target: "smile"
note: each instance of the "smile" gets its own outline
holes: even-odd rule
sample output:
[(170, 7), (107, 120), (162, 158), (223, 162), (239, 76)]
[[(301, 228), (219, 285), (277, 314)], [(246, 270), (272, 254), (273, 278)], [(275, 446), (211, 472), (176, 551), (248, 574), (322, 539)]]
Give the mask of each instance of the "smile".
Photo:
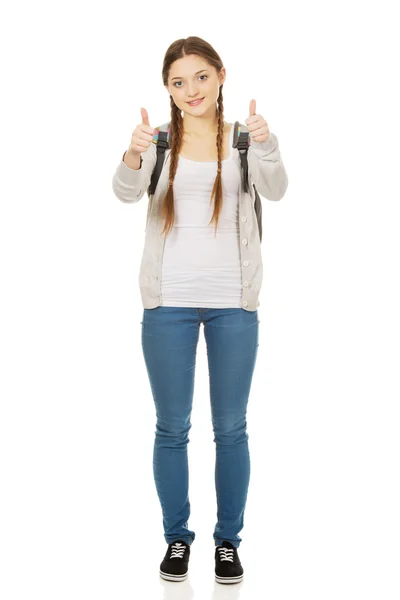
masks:
[(191, 102), (188, 102), (188, 104), (192, 106), (196, 106), (201, 103), (204, 99), (204, 98)]

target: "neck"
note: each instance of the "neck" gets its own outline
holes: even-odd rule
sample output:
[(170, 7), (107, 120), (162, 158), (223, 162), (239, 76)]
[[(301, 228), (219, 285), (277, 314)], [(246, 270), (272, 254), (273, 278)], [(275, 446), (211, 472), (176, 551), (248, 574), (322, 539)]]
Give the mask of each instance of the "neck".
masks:
[(183, 118), (183, 129), (186, 134), (200, 137), (208, 134), (212, 134), (216, 135), (218, 130), (216, 111), (215, 110), (213, 115), (202, 115), (201, 117), (197, 117), (186, 113), (184, 113)]

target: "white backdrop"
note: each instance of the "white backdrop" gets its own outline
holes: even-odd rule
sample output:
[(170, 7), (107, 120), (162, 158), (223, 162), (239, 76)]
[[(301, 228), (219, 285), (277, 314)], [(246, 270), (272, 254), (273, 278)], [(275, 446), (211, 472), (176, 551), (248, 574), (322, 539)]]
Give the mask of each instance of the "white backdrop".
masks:
[[(1, 597), (5, 600), (32, 598), (65, 600), (209, 598), (341, 600), (353, 598), (398, 600), (400, 592), (399, 386), (399, 150), (398, 31), (393, 2), (291, 2), (283, 1), (232, 5), (227, 2), (173, 3), (23, 2), (2, 10), (1, 179), (0, 243), (1, 247), (0, 507)], [(148, 198), (128, 206), (114, 196), (110, 181), (145, 106), (153, 127), (170, 119), (169, 98), (161, 79), (162, 59), (172, 40), (192, 35), (203, 37), (215, 47), (228, 71), (224, 91), (225, 121), (246, 120), (251, 98), (277, 137), (290, 183), (281, 202), (263, 200), (263, 284), (260, 296), (260, 343), (248, 410), (251, 480), (239, 551), (245, 578), (239, 586), (222, 586), (214, 582), (215, 460), (204, 332), (200, 329), (189, 452), (191, 517), (188, 525), (195, 530), (188, 581), (178, 584), (161, 581), (157, 571), (166, 549), (152, 469), (152, 458), (156, 415), (140, 342), (143, 310), (138, 283)]]

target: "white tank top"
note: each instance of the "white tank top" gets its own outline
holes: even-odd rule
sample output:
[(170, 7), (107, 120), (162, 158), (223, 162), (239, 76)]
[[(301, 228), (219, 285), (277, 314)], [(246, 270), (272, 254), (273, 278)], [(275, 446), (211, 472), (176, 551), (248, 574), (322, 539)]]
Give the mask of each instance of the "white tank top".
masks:
[(223, 201), (217, 230), (214, 238), (215, 223), (208, 225), (213, 213), (214, 199), (210, 204), (211, 194), (217, 172), (217, 161), (206, 162), (196, 161), (179, 156), (177, 170), (173, 184), (175, 216), (175, 222), (165, 242), (162, 263), (161, 306), (189, 307), (240, 308), (242, 291), (240, 258), (239, 211), (239, 195), (241, 176), (239, 163), (233, 157), (232, 143), (234, 126), (232, 126), (229, 140), (230, 156), (222, 162)]

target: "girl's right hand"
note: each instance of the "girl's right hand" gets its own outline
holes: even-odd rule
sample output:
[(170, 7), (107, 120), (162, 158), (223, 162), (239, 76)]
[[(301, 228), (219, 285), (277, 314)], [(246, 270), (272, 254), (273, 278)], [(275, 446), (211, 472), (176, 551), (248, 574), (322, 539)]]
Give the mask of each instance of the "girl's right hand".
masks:
[(133, 133), (132, 132), (131, 142), (129, 148), (129, 152), (133, 155), (139, 155), (146, 151), (152, 142), (153, 136), (155, 130), (150, 126), (149, 121), (147, 110), (141, 107), (142, 123), (137, 125)]

